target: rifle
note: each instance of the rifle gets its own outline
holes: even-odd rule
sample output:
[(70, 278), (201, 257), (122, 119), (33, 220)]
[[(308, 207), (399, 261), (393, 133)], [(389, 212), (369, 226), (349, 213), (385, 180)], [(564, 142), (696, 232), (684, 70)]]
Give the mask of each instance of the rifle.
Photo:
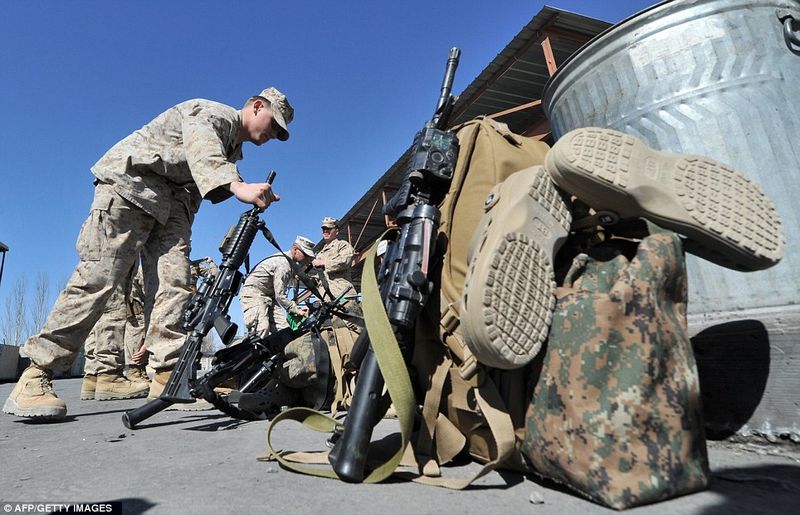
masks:
[[(378, 281), (381, 298), (404, 358), (407, 362), (413, 349), (413, 335), (416, 318), (427, 302), (433, 286), (428, 274), (432, 268), (440, 215), (437, 205), (443, 200), (453, 175), (459, 148), (456, 134), (447, 128), (456, 98), (450, 95), (461, 49), (452, 48), (449, 54), (439, 99), (433, 117), (414, 137), (408, 173), (401, 187), (384, 208), (384, 214), (395, 215), (398, 227), (396, 239), (390, 242), (379, 271)], [(380, 408), (384, 381), (365, 329), (357, 341), (352, 353), (351, 364), (359, 369), (353, 400), (341, 432), (334, 436), (329, 460), (336, 474), (343, 480), (349, 482), (361, 482), (364, 478), (364, 467), (373, 430), (382, 415)]]
[[(246, 391), (260, 384), (267, 373), (271, 374), (284, 347), (294, 339), (315, 328), (332, 315), (349, 316), (334, 305), (339, 299), (311, 306), (310, 314), (295, 330), (285, 329), (263, 339), (249, 333), (239, 345), (219, 350), (215, 355), (212, 372), (197, 380), (197, 371), (199, 367), (201, 340), (214, 328), (225, 345), (229, 345), (237, 333), (237, 325), (230, 320), (228, 310), (242, 283), (243, 275), (239, 270), (247, 255), (258, 230), (280, 251), (280, 248), (259, 216), (261, 208), (254, 208), (241, 215), (238, 224), (231, 227), (219, 248), (223, 255), (218, 274), (213, 278), (204, 278), (183, 314), (183, 325), (188, 334), (180, 356), (160, 397), (123, 414), (122, 419), (125, 426), (132, 430), (139, 423), (175, 403), (188, 403), (202, 397), (223, 411), (237, 418), (254, 419), (257, 415), (238, 410), (212, 390), (227, 379), (258, 368), (253, 376), (240, 391)], [(319, 298), (324, 300), (311, 279), (287, 256), (295, 273)], [(271, 184), (275, 176), (274, 170), (266, 181)], [(327, 298), (333, 297), (328, 289)]]

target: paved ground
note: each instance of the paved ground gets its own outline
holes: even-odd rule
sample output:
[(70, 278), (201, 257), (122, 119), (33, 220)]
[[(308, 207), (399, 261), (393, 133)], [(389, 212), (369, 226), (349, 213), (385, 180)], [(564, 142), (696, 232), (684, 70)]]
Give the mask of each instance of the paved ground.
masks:
[[(79, 401), (80, 379), (55, 380), (56, 391), (68, 402), (69, 412), (66, 422), (55, 424), (32, 423), (0, 414), (0, 501), (44, 503), (122, 501), (124, 513), (168, 514), (173, 513), (333, 513), (379, 514), (400, 513), (502, 513), (527, 514), (577, 513), (586, 514), (612, 512), (551, 485), (513, 474), (491, 474), (466, 491), (459, 492), (402, 482), (377, 485), (354, 485), (291, 473), (272, 463), (256, 462), (255, 457), (264, 452), (266, 421), (242, 423), (217, 412), (164, 412), (143, 423), (140, 430), (127, 430), (120, 421), (121, 413), (143, 401)], [(628, 511), (637, 514), (712, 513), (796, 513), (800, 504), (800, 449), (713, 442), (708, 445), (715, 480), (708, 491)], [(315, 449), (322, 443), (319, 436), (289, 422), (273, 438), (297, 449)], [(0, 384), (0, 402), (4, 401), (14, 384)], [(391, 431), (395, 421), (384, 420), (378, 428), (383, 432)], [(531, 503), (532, 496), (544, 499), (542, 504)]]

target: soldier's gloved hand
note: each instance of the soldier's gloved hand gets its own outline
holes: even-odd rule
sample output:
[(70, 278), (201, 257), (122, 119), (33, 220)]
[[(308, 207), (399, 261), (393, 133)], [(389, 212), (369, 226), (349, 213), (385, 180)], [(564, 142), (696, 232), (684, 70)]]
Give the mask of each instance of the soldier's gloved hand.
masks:
[(271, 185), (267, 183), (255, 183), (233, 182), (229, 184), (229, 189), (239, 201), (246, 203), (251, 204), (263, 210), (272, 202), (280, 200), (280, 197), (272, 191)]

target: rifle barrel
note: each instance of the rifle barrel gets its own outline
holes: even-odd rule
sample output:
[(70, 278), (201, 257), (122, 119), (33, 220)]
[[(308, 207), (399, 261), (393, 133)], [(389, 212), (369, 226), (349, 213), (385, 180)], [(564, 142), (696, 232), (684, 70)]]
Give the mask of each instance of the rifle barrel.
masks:
[(438, 120), (439, 115), (441, 115), (445, 107), (448, 103), (450, 99), (456, 70), (459, 62), (461, 52), (459, 48), (453, 47), (450, 51), (447, 61), (445, 73), (441, 87), (440, 94), (435, 112), (435, 118)]

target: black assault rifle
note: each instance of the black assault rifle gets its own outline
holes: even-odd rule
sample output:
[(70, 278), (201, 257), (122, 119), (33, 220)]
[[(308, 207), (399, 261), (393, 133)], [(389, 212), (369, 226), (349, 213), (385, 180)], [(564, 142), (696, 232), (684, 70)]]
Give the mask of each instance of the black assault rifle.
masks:
[[(448, 190), (454, 171), (459, 149), (456, 134), (447, 129), (455, 98), (450, 94), (460, 55), (460, 48), (451, 48), (439, 97), (433, 118), (416, 134), (412, 147), (409, 170), (403, 185), (384, 208), (384, 214), (395, 216), (398, 227), (396, 238), (390, 242), (379, 271), (378, 281), (381, 298), (401, 350), (407, 362), (413, 349), (414, 322), (427, 301), (432, 289), (429, 272), (433, 264), (440, 214), (437, 207)], [(362, 482), (364, 477), (364, 467), (372, 432), (382, 414), (380, 409), (384, 381), (365, 329), (354, 346), (351, 362), (359, 368), (353, 400), (342, 431), (329, 455), (329, 461), (340, 478), (348, 482)]]

